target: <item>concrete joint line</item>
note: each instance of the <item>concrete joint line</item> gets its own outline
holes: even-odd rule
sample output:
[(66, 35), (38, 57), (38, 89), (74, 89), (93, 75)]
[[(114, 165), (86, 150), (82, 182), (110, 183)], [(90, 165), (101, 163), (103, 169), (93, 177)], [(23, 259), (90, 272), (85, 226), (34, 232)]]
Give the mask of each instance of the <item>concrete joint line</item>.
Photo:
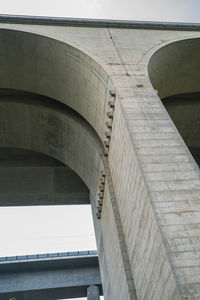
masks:
[(106, 175), (104, 170), (103, 170), (99, 173), (101, 174), (99, 180), (98, 192), (97, 205), (97, 214), (96, 212), (97, 219), (101, 219), (102, 210), (104, 194), (106, 178)]
[(125, 239), (124, 232), (122, 224), (118, 206), (114, 189), (111, 175), (107, 158), (105, 158), (104, 161), (105, 168), (105, 172), (109, 188), (111, 199), (111, 203), (114, 217), (117, 231), (119, 235), (119, 242), (122, 259), (125, 274), (127, 281), (129, 296), (129, 300), (135, 300), (139, 299), (137, 297), (134, 280), (131, 268), (131, 264), (130, 262)]
[(106, 87), (107, 84), (104, 79), (95, 69), (90, 67), (90, 65), (79, 57), (75, 56), (70, 53), (66, 51), (65, 54), (66, 55), (72, 58), (88, 68), (103, 84)]
[(106, 138), (107, 139), (103, 141), (104, 147), (104, 156), (106, 156), (107, 157), (109, 153), (110, 139), (111, 141), (112, 126), (114, 115), (115, 104), (116, 98), (116, 91), (114, 90), (110, 90), (109, 93), (111, 97), (111, 98), (108, 102), (108, 110), (106, 114), (106, 120), (105, 127), (106, 125), (106, 130), (108, 130), (109, 131), (105, 131), (104, 134)]

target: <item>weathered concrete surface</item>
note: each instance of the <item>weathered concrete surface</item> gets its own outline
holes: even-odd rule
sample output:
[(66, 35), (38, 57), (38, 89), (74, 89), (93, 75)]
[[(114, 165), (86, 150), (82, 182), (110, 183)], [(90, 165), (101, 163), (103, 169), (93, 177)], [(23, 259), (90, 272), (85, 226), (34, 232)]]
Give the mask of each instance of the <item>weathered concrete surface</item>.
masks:
[[(106, 28), (66, 26), (54, 26), (15, 24), (1, 24), (0, 40), (2, 44), (0, 51), (0, 86), (4, 88), (24, 90), (51, 97), (71, 107), (79, 113), (89, 122), (103, 142), (107, 141), (109, 146), (108, 158), (102, 159), (102, 150), (95, 146), (97, 136), (91, 140), (85, 129), (71, 119), (67, 128), (65, 117), (60, 117), (62, 126), (57, 129), (54, 122), (47, 128), (54, 138), (45, 140), (44, 131), (40, 130), (38, 136), (31, 132), (38, 132), (38, 123), (43, 129), (48, 119), (42, 117), (39, 107), (29, 107), (25, 103), (18, 110), (15, 103), (4, 105), (4, 112), (10, 104), (9, 118), (11, 118), (11, 106), (17, 113), (17, 126), (7, 124), (8, 117), (4, 119), (4, 130), (0, 137), (1, 145), (32, 149), (50, 155), (68, 165), (79, 175), (89, 188), (100, 260), (100, 266), (104, 288), (105, 299), (134, 299), (134, 284), (138, 299), (198, 299), (200, 292), (200, 265), (199, 252), (200, 248), (199, 221), (200, 181), (198, 168), (159, 98), (166, 97), (175, 93), (199, 92), (200, 62), (199, 57), (200, 31), (178, 30), (154, 30), (115, 28)], [(100, 220), (96, 219), (99, 179), (104, 168), (107, 175), (105, 184), (104, 201)], [(57, 140), (57, 132), (67, 132), (70, 137), (69, 147), (65, 143), (51, 146), (53, 140)], [(114, 114), (108, 100), (113, 100), (108, 92), (114, 88), (116, 93)], [(58, 118), (58, 114), (45, 108), (45, 115)], [(110, 131), (110, 143), (105, 138), (105, 134)], [(28, 133), (22, 138), (24, 127)], [(34, 124), (31, 128), (23, 124)], [(113, 123), (109, 113), (113, 114)], [(80, 132), (82, 139), (80, 143)]]
[[(200, 129), (200, 93), (196, 92), (194, 93), (176, 94), (175, 96), (171, 96), (161, 99), (170, 116), (190, 151), (198, 165), (200, 168), (200, 141), (199, 137)], [(191, 171), (195, 169), (191, 165), (186, 163), (187, 164), (180, 165), (180, 169)]]
[[(103, 159), (103, 147), (94, 131), (85, 120), (73, 111), (64, 106), (60, 106), (58, 102), (34, 94), (20, 93), (19, 91), (3, 90), (1, 93), (1, 99), (0, 103), (1, 109), (0, 146), (4, 148), (15, 148), (32, 150), (41, 153), (45, 154), (58, 160), (69, 166), (72, 169), (80, 176), (90, 190), (90, 198), (94, 216), (94, 223), (95, 227), (98, 232), (98, 241), (102, 248), (106, 240), (107, 230), (107, 226), (101, 227), (102, 222), (96, 219), (96, 205), (98, 189), (98, 179), (102, 170), (107, 166), (107, 162)], [(114, 274), (108, 280), (107, 273), (103, 270), (105, 277), (105, 290), (108, 286), (108, 294), (117, 295), (118, 291), (113, 292), (112, 286), (123, 281), (125, 286), (127, 285), (127, 275), (122, 255), (117, 262), (121, 264), (120, 273)], [(114, 219), (117, 212), (113, 213), (112, 203), (109, 212), (109, 218), (106, 222), (113, 222), (111, 235), (115, 232), (115, 248), (112, 253), (119, 251), (125, 253), (124, 244), (120, 245), (117, 232), (121, 226), (115, 224)], [(108, 261), (106, 251), (101, 251), (102, 269), (107, 268), (108, 263), (113, 270), (119, 267), (115, 264), (112, 268), (113, 260)], [(106, 183), (108, 202), (111, 202), (110, 193), (110, 188)], [(45, 204), (51, 204), (51, 199), (46, 199)], [(126, 296), (129, 297), (129, 289), (126, 288)], [(122, 289), (121, 293), (125, 294)], [(112, 196), (112, 201), (115, 201)]]
[(19, 205), (23, 206), (32, 205), (63, 205), (88, 204), (90, 203), (89, 196), (89, 191), (80, 178), (68, 167), (56, 160), (44, 155), (34, 152), (26, 150), (10, 148), (0, 148), (0, 179), (1, 177), (0, 186), (0, 206), (15, 206)]
[(96, 255), (82, 255), (78, 256), (73, 256), (54, 258), (33, 259), (29, 260), (0, 262), (0, 300), (7, 300), (14, 296), (18, 299), (35, 300), (33, 299), (43, 300), (79, 297), (83, 297), (87, 296), (87, 290), (89, 286), (97, 285), (96, 286), (98, 293), (102, 294), (101, 280), (99, 271), (98, 256)]

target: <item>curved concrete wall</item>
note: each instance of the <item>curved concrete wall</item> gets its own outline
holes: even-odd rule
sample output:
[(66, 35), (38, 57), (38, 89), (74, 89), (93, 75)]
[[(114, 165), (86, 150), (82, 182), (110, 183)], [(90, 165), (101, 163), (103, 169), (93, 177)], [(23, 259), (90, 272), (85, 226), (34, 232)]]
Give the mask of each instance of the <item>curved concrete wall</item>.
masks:
[(53, 98), (69, 106), (82, 115), (92, 126), (101, 138), (103, 126), (105, 105), (107, 76), (103, 69), (99, 66), (97, 71), (94, 67), (93, 60), (81, 51), (65, 43), (40, 35), (12, 30), (1, 30), (0, 31), (0, 46), (0, 87), (32, 92)]
[[(104, 284), (104, 293), (107, 298), (113, 297), (113, 300), (119, 293), (119, 287), (116, 283), (124, 282), (124, 290), (120, 290), (124, 299), (130, 299), (130, 292), (127, 286), (127, 271), (124, 265), (123, 256), (119, 256), (117, 265), (108, 255), (109, 249), (107, 238), (112, 237), (114, 241), (114, 247), (111, 254), (119, 255), (124, 247), (118, 234), (121, 229), (121, 225), (117, 223), (116, 212), (116, 206), (112, 189), (112, 183), (107, 180), (105, 182), (105, 195), (104, 199), (105, 203), (104, 207), (109, 206), (109, 210), (103, 212), (107, 217), (102, 220), (97, 220), (96, 216), (98, 195), (100, 182), (99, 179), (102, 171), (109, 176), (109, 170), (106, 158), (104, 156), (102, 143), (96, 133), (92, 128), (82, 117), (72, 110), (54, 100), (38, 95), (9, 90), (2, 90), (0, 98), (0, 147), (11, 147), (25, 149), (43, 153), (60, 161), (67, 165), (81, 177), (90, 190), (90, 197), (97, 242), (99, 251), (101, 273)], [(116, 273), (107, 274), (108, 264), (111, 271), (117, 268)], [(52, 202), (47, 200), (46, 205)], [(117, 270), (120, 265), (120, 274)], [(109, 233), (110, 227), (112, 229)]]
[[(114, 80), (117, 88), (118, 98), (115, 110), (109, 156), (109, 163), (113, 180), (132, 270), (134, 277), (138, 299), (180, 299), (198, 297), (199, 293), (199, 264), (195, 255), (195, 249), (199, 249), (200, 244), (198, 227), (193, 231), (194, 225), (199, 217), (200, 183), (199, 170), (158, 96), (150, 81), (148, 73), (148, 63), (153, 53), (176, 39), (184, 39), (188, 36), (186, 32), (142, 31), (110, 29), (116, 46), (128, 76), (116, 76)], [(193, 79), (197, 86), (198, 77)], [(175, 66), (181, 69), (180, 62)], [(160, 69), (165, 61), (161, 60)], [(197, 268), (192, 267), (197, 264)]]
[(58, 106), (53, 102), (41, 96), (29, 95), (14, 95), (1, 95), (0, 107), (0, 147), (14, 147), (31, 150), (45, 154), (57, 159), (67, 165), (79, 175), (91, 191), (95, 191), (97, 183), (98, 173), (101, 157), (103, 152), (100, 140), (90, 126), (81, 118), (63, 106)]
[(161, 99), (172, 95), (195, 92), (199, 92), (200, 90), (199, 80), (200, 76), (200, 61), (199, 57), (200, 49), (200, 39), (196, 38), (197, 39), (188, 39), (170, 43), (155, 52), (150, 59), (148, 66), (148, 71), (151, 82), (153, 86), (158, 92)]

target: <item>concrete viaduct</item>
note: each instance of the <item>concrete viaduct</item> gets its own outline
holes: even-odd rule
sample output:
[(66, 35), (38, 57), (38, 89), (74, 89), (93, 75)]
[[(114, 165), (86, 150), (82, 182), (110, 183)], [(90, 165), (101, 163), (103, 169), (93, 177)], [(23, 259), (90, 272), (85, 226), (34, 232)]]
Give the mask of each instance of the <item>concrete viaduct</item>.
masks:
[(200, 151), (200, 24), (191, 24), (93, 20), (12, 16), (1, 15), (0, 20), (0, 169), (0, 205), (47, 205), (77, 203), (91, 203), (96, 237), (104, 296), (106, 300), (167, 300), (200, 299), (200, 173), (199, 169)]
[(102, 294), (102, 289), (100, 275), (99, 271), (98, 256), (96, 251), (83, 251), (81, 252), (72, 252), (64, 253), (46, 254), (9, 257), (0, 258), (0, 300), (6, 300), (11, 299), (14, 297), (18, 300), (50, 300), (83, 297), (87, 297), (88, 300), (100, 300), (99, 295)]

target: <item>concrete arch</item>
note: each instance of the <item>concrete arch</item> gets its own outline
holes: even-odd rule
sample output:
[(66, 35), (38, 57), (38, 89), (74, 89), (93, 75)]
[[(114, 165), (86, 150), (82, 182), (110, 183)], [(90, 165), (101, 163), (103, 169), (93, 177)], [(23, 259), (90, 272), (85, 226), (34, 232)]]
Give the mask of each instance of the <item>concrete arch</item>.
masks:
[(192, 38), (190, 39), (185, 39), (176, 41), (160, 47), (158, 50), (153, 53), (149, 60), (148, 65), (148, 73), (150, 81), (153, 86), (158, 92), (159, 96), (161, 99), (172, 95), (188, 93), (199, 92), (200, 90), (199, 80), (200, 76), (200, 38)]
[(107, 88), (107, 75), (101, 66), (90, 57), (77, 48), (63, 42), (39, 34), (7, 29), (0, 29), (0, 62), (1, 66), (0, 73), (0, 88), (6, 88), (26, 91), (50, 97), (70, 107), (82, 115), (91, 125), (100, 137), (102, 137), (106, 102)]
[[(74, 111), (65, 105), (51, 99), (43, 96), (25, 92), (9, 90), (3, 90), (0, 96), (0, 147), (19, 148), (30, 150), (45, 154), (57, 159), (70, 167), (81, 178), (88, 188), (90, 192), (90, 198), (97, 244), (99, 251), (99, 257), (102, 280), (105, 289), (104, 293), (106, 297), (110, 299), (110, 293), (113, 291), (112, 299), (116, 299), (115, 294), (118, 292), (116, 283), (123, 280), (126, 285), (128, 274), (124, 266), (126, 262), (124, 257), (120, 256), (117, 265), (114, 259), (108, 259), (110, 253), (120, 252), (124, 250), (118, 238), (118, 230), (121, 230), (120, 225), (116, 224), (118, 213), (116, 206), (114, 190), (108, 166), (107, 160), (104, 156), (104, 151), (102, 143), (97, 134), (84, 118)], [(100, 199), (100, 183), (103, 188), (103, 197), (102, 216), (100, 221), (96, 216), (98, 203)], [(107, 246), (111, 237), (114, 238), (115, 245), (114, 250)], [(107, 269), (116, 270), (113, 275), (107, 272)], [(127, 296), (131, 292), (127, 286)], [(122, 271), (117, 272), (119, 264)], [(112, 208), (115, 204), (115, 210)]]
[(9, 91), (1, 94), (0, 109), (0, 147), (13, 147), (36, 151), (50, 156), (57, 159), (70, 167), (74, 172), (78, 174), (85, 183), (91, 192), (95, 193), (98, 177), (99, 168), (102, 164), (103, 148), (100, 139), (88, 123), (79, 115), (72, 110), (52, 99), (43, 96), (27, 93), (20, 93)]
[(47, 155), (30, 150), (26, 150), (19, 148), (13, 148), (15, 147), (8, 148), (0, 147), (0, 179), (1, 177), (0, 186), (0, 206), (19, 206), (64, 205), (86, 205), (90, 204), (89, 190), (79, 176), (66, 165), (59, 161)]
[(199, 95), (200, 87), (199, 83), (200, 73), (200, 38), (195, 38), (193, 39), (185, 39), (168, 44), (155, 52), (150, 59), (148, 67), (149, 77), (153, 86), (158, 92), (159, 96), (177, 128), (196, 161), (199, 165), (199, 151), (200, 147), (199, 132), (199, 118), (200, 100)]

